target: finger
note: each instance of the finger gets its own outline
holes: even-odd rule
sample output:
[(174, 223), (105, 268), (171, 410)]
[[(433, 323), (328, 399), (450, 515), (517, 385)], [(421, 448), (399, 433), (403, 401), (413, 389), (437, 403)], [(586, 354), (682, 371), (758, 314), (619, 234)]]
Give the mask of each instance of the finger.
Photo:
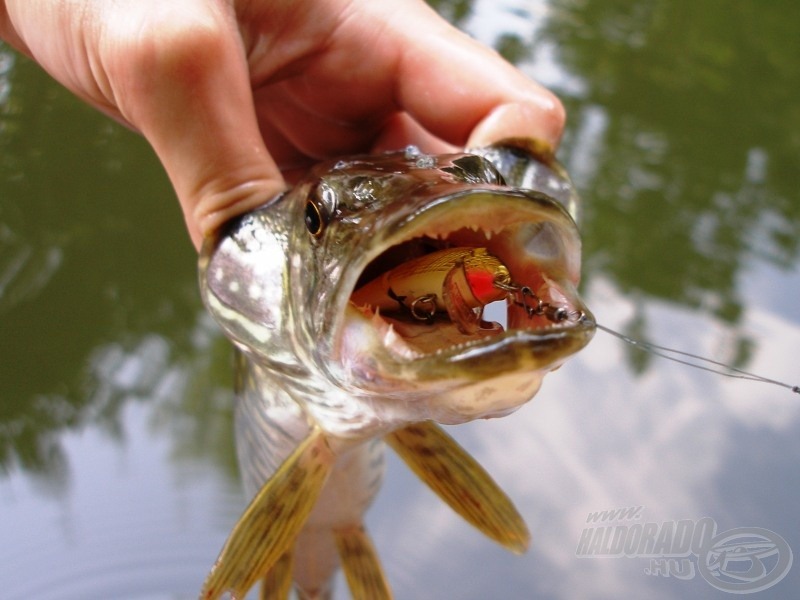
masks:
[[(402, 40), (399, 47), (403, 48), (398, 67), (399, 74), (396, 98), (400, 106), (432, 133), (454, 144), (484, 145), (506, 137), (530, 137), (544, 142), (554, 149), (559, 143), (565, 120), (564, 109), (557, 97), (509, 64), (496, 53), (443, 22), (437, 15), (425, 20), (427, 32), (395, 20), (393, 31)], [(424, 22), (417, 14), (417, 23)]]
[[(131, 42), (116, 49), (118, 63), (106, 66), (113, 74), (110, 83), (121, 114), (139, 129), (152, 145), (164, 166), (178, 195), (193, 242), (198, 246), (203, 238), (230, 218), (265, 202), (286, 187), (282, 176), (266, 149), (260, 135), (253, 105), (246, 62), (233, 18), (208, 3), (165, 2), (148, 16), (152, 32), (146, 38), (128, 37)], [(120, 39), (118, 31), (113, 39)]]
[(398, 150), (409, 145), (416, 146), (425, 153), (432, 154), (450, 153), (458, 151), (457, 147), (433, 135), (414, 120), (406, 113), (396, 113), (386, 122), (380, 135), (375, 141), (372, 148), (372, 152), (382, 152)]
[(32, 58), (32, 54), (29, 47), (21, 37), (13, 25), (9, 12), (9, 7), (5, 6), (4, 3), (0, 2), (0, 39), (4, 41), (18, 52)]
[(334, 156), (362, 152), (377, 135), (387, 117), (388, 110), (363, 111), (359, 114), (343, 118), (332, 106), (333, 101), (323, 101), (322, 106), (307, 106), (289, 90), (285, 82), (279, 82), (255, 91), (256, 111), (264, 139), (282, 170), (295, 166), (298, 160), (316, 161)]

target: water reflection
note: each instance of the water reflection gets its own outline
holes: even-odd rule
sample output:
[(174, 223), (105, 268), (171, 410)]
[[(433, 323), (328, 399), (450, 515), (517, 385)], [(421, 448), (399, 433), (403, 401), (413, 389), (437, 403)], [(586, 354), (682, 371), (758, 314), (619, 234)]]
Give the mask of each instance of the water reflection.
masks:
[(112, 430), (122, 432), (122, 425), (112, 425), (120, 402), (110, 404), (101, 391), (108, 383), (98, 365), (110, 346), (131, 354), (156, 332), (169, 341), (171, 361), (187, 351), (200, 307), (196, 294), (193, 251), (182, 234), (179, 213), (164, 175), (141, 140), (84, 107), (26, 60), (13, 60), (8, 49), (2, 47), (3, 85), (8, 91), (7, 101), (0, 106), (0, 279), (0, 319), (3, 343), (0, 352), (0, 377), (3, 401), (0, 410), (0, 465), (7, 470), (18, 467), (59, 477), (65, 466), (59, 446), (60, 430), (102, 421)]
[[(566, 148), (580, 157), (579, 172), (590, 171), (582, 182), (590, 216), (585, 227), (589, 279), (599, 270), (612, 277), (626, 293), (643, 293), (705, 310), (733, 323), (740, 319), (743, 306), (735, 285), (742, 265), (756, 256), (786, 267), (796, 261), (800, 236), (800, 206), (790, 171), (796, 169), (800, 115), (786, 91), (800, 89), (800, 77), (790, 56), (799, 43), (784, 24), (787, 14), (798, 11), (794, 3), (739, 3), (722, 18), (718, 4), (654, 1), (644, 2), (565, 2), (556, 4), (540, 36), (557, 49), (559, 63), (583, 81), (578, 94), (564, 93), (574, 125)], [(588, 138), (595, 138), (591, 156), (584, 149)]]
[[(210, 327), (197, 301), (193, 256), (168, 181), (142, 141), (79, 104), (27, 61), (0, 45), (0, 467), (1, 586), (14, 597), (192, 597), (242, 505), (231, 446), (229, 349)], [(727, 3), (654, 0), (591, 2), (578, 0), (441, 1), (433, 4), (478, 37), (491, 42), (562, 96), (571, 117), (561, 153), (583, 194), (586, 300), (604, 323), (662, 343), (718, 356), (778, 378), (798, 380), (795, 353), (800, 344), (798, 243), (800, 222), (797, 182), (800, 130), (797, 5), (788, 1)], [(722, 529), (757, 525), (778, 532), (800, 552), (796, 515), (800, 420), (795, 397), (771, 388), (713, 378), (631, 352), (600, 334), (586, 351), (548, 379), (534, 403), (507, 419), (453, 429), (518, 503), (533, 531), (533, 550), (523, 558), (510, 557), (467, 528), (395, 462), (368, 523), (398, 598), (643, 597), (674, 598), (719, 596), (705, 581), (645, 576), (645, 559), (575, 559), (575, 548), (589, 512), (624, 506), (644, 505), (646, 521), (714, 517)], [(797, 567), (766, 596), (791, 598), (800, 581)]]

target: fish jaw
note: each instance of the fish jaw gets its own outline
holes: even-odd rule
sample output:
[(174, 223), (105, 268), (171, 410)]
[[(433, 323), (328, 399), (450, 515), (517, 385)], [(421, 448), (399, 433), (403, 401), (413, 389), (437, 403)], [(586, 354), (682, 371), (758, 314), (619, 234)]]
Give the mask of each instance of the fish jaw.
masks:
[(563, 308), (569, 316), (563, 322), (553, 322), (542, 316), (529, 316), (525, 309), (510, 301), (506, 303), (507, 326), (488, 325), (472, 334), (463, 334), (447, 317), (439, 316), (431, 323), (421, 323), (401, 312), (390, 314), (354, 304), (350, 299), (359, 282), (342, 287), (338, 301), (343, 314), (333, 358), (341, 368), (334, 375), (355, 395), (380, 395), (386, 402), (385, 421), (426, 418), (449, 424), (508, 414), (536, 394), (544, 376), (586, 345), (595, 333), (593, 319), (576, 292), (580, 270), (580, 239), (576, 225), (562, 205), (546, 195), (532, 191), (491, 188), (477, 188), (431, 201), (394, 226), (394, 233), (369, 250), (355, 272), (374, 271), (391, 267), (398, 258), (384, 259), (424, 240), (429, 246), (484, 247), (508, 267), (513, 281), (531, 286), (545, 303)]

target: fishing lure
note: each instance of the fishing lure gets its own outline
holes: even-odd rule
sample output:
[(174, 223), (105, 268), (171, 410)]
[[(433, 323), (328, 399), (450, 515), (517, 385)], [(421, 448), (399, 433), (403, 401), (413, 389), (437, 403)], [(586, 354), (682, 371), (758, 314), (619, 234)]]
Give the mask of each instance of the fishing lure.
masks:
[(368, 306), (384, 312), (405, 311), (419, 321), (432, 322), (438, 313), (446, 313), (462, 333), (472, 333), (480, 326), (483, 307), (492, 302), (504, 299), (507, 295), (511, 279), (508, 268), (484, 247), (459, 247), (440, 250), (407, 261), (385, 272), (357, 290), (352, 297), (352, 302), (357, 306)]
[(506, 300), (524, 308), (529, 317), (542, 316), (555, 324), (580, 314), (571, 315), (564, 307), (552, 305), (539, 298), (529, 286), (513, 283), (508, 267), (484, 247), (459, 247), (441, 250), (415, 258), (385, 272), (357, 290), (351, 299), (358, 306), (366, 306), (386, 312), (405, 311), (419, 321), (432, 322), (438, 313), (446, 312), (450, 319), (462, 333), (473, 333), (479, 327), (486, 329), (493, 327), (482, 320), (483, 308), (492, 302)]

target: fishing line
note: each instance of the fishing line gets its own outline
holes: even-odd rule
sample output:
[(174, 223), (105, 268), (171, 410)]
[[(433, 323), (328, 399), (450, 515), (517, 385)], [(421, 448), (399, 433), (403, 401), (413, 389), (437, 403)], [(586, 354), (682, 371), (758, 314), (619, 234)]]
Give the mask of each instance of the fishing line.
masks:
[[(762, 376), (724, 363), (688, 352), (667, 347), (635, 339), (595, 322), (595, 327), (630, 344), (638, 349), (675, 362), (730, 378), (740, 379), (775, 385), (786, 388), (800, 395), (800, 386), (789, 384)], [(697, 362), (675, 357), (682, 356)], [(721, 369), (704, 365), (712, 365)]]
[(530, 287), (496, 279), (494, 285), (508, 294), (507, 299), (514, 304), (524, 308), (529, 318), (543, 316), (554, 323), (573, 320), (592, 325), (596, 328), (622, 340), (638, 349), (680, 364), (726, 377), (764, 383), (786, 388), (795, 393), (800, 394), (800, 386), (789, 384), (752, 373), (725, 363), (688, 352), (636, 339), (597, 323), (592, 317), (580, 311), (568, 311), (562, 307), (558, 307), (545, 302), (534, 293)]

